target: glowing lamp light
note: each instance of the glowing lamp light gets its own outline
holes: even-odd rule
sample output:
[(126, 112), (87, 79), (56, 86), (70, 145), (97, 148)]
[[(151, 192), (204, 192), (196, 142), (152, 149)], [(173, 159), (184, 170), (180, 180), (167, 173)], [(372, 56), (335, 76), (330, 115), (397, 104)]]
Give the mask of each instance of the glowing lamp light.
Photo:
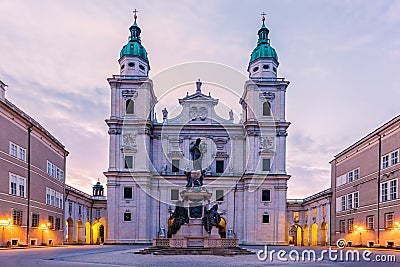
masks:
[(0, 222), (0, 226), (9, 226), (11, 223), (11, 218), (10, 218), (6, 220), (5, 219), (1, 219)]
[(42, 223), (44, 224), (40, 224), (42, 225), (40, 226), (42, 230), (46, 230), (47, 228), (46, 224)]

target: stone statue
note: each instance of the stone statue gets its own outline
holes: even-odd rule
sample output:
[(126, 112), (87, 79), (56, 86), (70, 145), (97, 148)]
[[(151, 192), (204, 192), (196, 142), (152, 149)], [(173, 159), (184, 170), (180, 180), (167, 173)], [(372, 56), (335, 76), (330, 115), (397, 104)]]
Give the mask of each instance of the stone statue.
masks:
[(192, 155), (193, 165), (193, 170), (202, 170), (202, 165), (201, 167), (202, 159), (202, 153), (200, 149), (200, 147), (201, 139), (199, 138), (198, 137), (195, 143), (190, 149), (190, 154)]
[(232, 108), (229, 112), (229, 120), (234, 120), (234, 116)]
[(182, 206), (182, 202), (178, 201), (176, 205), (175, 211), (172, 214), (168, 221), (168, 226), (169, 224), (168, 231), (168, 238), (172, 238), (172, 235), (176, 234), (184, 223), (189, 223), (189, 219), (188, 212), (186, 208)]
[(168, 112), (166, 108), (165, 107), (162, 111), (163, 117), (163, 121), (167, 120), (168, 118)]
[(221, 220), (221, 217), (219, 213), (218, 212), (218, 204), (216, 204), (209, 210), (208, 211), (205, 207), (204, 210), (204, 216), (202, 220), (203, 220), (204, 229), (210, 234), (213, 226), (218, 227), (219, 224)]

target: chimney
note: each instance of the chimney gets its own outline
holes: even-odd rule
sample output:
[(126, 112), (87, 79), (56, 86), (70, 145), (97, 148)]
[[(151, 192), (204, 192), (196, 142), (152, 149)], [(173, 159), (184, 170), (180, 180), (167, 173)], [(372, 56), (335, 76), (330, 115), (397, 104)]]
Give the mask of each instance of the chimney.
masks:
[(5, 91), (6, 91), (5, 87), (7, 87), (6, 83), (5, 85), (0, 79), (0, 100), (4, 100), (5, 98)]

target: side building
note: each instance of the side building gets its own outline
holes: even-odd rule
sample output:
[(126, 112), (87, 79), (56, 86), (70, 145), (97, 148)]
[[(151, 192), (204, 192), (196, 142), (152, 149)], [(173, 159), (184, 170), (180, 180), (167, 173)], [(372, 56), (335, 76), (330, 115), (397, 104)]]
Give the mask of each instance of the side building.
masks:
[(90, 195), (68, 185), (66, 185), (65, 192), (65, 208), (66, 228), (65, 243), (70, 244), (100, 244), (105, 242), (106, 234), (107, 203), (107, 199), (104, 195), (104, 189), (100, 182), (97, 182), (93, 187), (93, 195)]
[(10, 245), (15, 246), (19, 244), (35, 245), (44, 244), (50, 245), (63, 243), (64, 229), (63, 225), (64, 217), (64, 200), (65, 172), (66, 160), (68, 153), (63, 145), (42, 126), (36, 121), (5, 98), (5, 91), (6, 85), (0, 81), (0, 201), (0, 226), (2, 227), (1, 246)]
[(376, 246), (394, 247), (400, 245), (400, 210), (399, 187), (400, 166), (399, 161), (400, 137), (400, 116), (397, 116), (335, 156), (331, 163), (331, 181), (333, 193), (332, 200), (332, 240), (345, 239), (349, 245)]
[(331, 244), (330, 232), (331, 218), (330, 214), (331, 206), (332, 192), (330, 188), (303, 199), (288, 199), (287, 206), (287, 216), (289, 236), (289, 243), (298, 246), (315, 246), (319, 245), (323, 246)]

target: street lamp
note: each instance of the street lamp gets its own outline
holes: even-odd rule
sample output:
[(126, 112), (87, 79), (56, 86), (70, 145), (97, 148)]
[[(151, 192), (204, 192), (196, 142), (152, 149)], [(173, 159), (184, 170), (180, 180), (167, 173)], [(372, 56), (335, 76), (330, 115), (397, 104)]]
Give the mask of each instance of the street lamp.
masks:
[(364, 231), (364, 228), (361, 226), (355, 225), (354, 228), (355, 228), (355, 232), (358, 232), (360, 237), (359, 241), (359, 245), (362, 246), (362, 231)]
[(40, 227), (42, 231), (42, 239), (41, 237), (42, 241), (41, 244), (43, 247), (44, 243), (44, 231), (48, 229), (48, 226), (46, 226), (50, 224), (49, 223), (45, 224), (43, 222), (43, 225), (42, 223)]

